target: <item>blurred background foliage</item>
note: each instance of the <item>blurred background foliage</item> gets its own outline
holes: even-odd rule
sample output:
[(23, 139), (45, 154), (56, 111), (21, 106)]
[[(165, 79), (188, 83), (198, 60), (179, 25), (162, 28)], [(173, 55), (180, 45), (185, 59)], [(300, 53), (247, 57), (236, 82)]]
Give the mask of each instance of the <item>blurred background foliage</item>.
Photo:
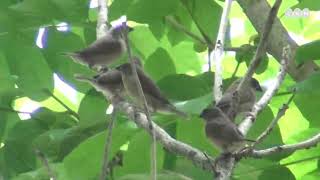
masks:
[[(96, 39), (95, 31), (97, 12), (95, 1), (80, 0), (0, 0), (0, 179), (27, 180), (49, 179), (47, 171), (33, 150), (37, 149), (44, 153), (60, 180), (86, 180), (97, 179), (101, 167), (107, 124), (110, 119), (110, 114), (107, 110), (110, 104), (102, 95), (86, 84), (73, 80), (73, 73), (95, 74), (83, 66), (76, 63), (58, 53), (78, 50), (88, 45)], [(136, 29), (129, 36), (134, 55), (142, 57), (145, 70), (157, 83), (166, 96), (181, 109), (193, 115), (189, 122), (174, 116), (155, 114), (153, 119), (171, 135), (177, 139), (215, 156), (219, 152), (206, 139), (203, 131), (204, 125), (197, 115), (212, 102), (213, 73), (208, 73), (207, 56), (207, 47), (178, 29), (171, 20), (183, 26), (186, 30), (200, 37), (204, 34), (214, 43), (223, 6), (223, 1), (205, 0), (109, 0), (109, 22), (114, 21), (124, 14)], [(304, 81), (296, 83), (288, 75), (280, 89), (279, 94), (274, 97), (267, 108), (259, 115), (257, 122), (248, 134), (249, 138), (255, 138), (263, 131), (282, 105), (289, 98), (291, 89), (296, 86), (298, 94), (288, 110), (275, 129), (259, 148), (264, 148), (280, 144), (297, 142), (320, 132), (319, 108), (320, 104), (320, 73), (315, 73)], [(320, 146), (290, 154), (281, 154), (263, 159), (245, 159), (238, 164), (233, 175), (233, 179), (320, 179)], [(279, 17), (293, 39), (300, 45), (295, 59), (297, 66), (309, 60), (320, 60), (319, 26), (320, 16), (320, 3), (310, 0), (285, 0), (281, 6)], [(134, 179), (148, 179), (150, 136), (121, 113), (118, 114), (113, 136), (111, 159), (120, 149), (123, 153), (123, 166), (114, 168), (114, 177), (119, 180)], [(226, 52), (224, 60), (224, 85), (228, 85), (234, 78), (244, 75), (255, 48), (256, 31), (235, 1), (232, 7), (226, 47), (239, 47), (238, 52)], [(159, 144), (157, 154), (159, 174), (159, 179), (211, 179), (212, 175), (195, 166), (183, 157), (174, 155), (167, 151)], [(264, 61), (257, 70), (255, 76), (265, 86), (272, 82), (277, 73), (279, 65), (273, 57), (266, 54)], [(297, 7), (312, 9), (309, 17), (285, 17), (286, 10)]]

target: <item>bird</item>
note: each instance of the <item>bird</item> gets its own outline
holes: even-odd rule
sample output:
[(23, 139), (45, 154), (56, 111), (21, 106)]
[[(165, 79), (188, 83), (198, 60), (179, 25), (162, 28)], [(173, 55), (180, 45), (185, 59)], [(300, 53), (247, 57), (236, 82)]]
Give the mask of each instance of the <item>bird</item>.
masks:
[[(178, 110), (175, 106), (171, 104), (167, 98), (162, 94), (159, 88), (148, 75), (143, 72), (142, 68), (136, 68), (139, 80), (141, 84), (143, 92), (147, 101), (148, 109), (151, 112), (170, 113), (174, 113), (181, 116), (186, 119), (187, 115), (187, 114)], [(136, 82), (135, 77), (131, 68), (130, 64), (125, 64), (118, 66), (116, 69), (120, 71), (122, 76), (122, 80), (126, 91), (128, 95), (139, 108), (143, 108), (144, 106), (144, 101), (142, 97), (140, 97), (139, 91)]]
[(238, 152), (243, 149), (247, 141), (248, 142), (256, 142), (245, 138), (241, 132), (240, 132), (235, 123), (234, 123), (229, 119), (227, 115), (224, 114), (222, 110), (217, 107), (212, 107), (214, 108), (210, 108), (204, 109), (199, 116), (205, 120), (205, 133), (208, 139), (209, 139), (225, 154)]
[[(123, 24), (116, 26), (110, 28), (103, 37), (99, 38), (87, 47), (79, 51), (62, 53), (64, 55), (70, 56), (74, 61), (83, 65), (87, 65), (91, 69), (97, 68), (98, 70), (102, 69), (111, 64), (121, 57), (126, 51), (126, 45), (123, 36), (123, 32), (126, 27)], [(133, 28), (127, 26), (130, 32)]]
[[(92, 77), (88, 77), (80, 74), (76, 74), (75, 77), (77, 80), (89, 83), (90, 84), (98, 91), (102, 93), (105, 97), (114, 98), (118, 98), (118, 100), (123, 100), (126, 94), (124, 88), (122, 80), (121, 72), (119, 70), (115, 69), (111, 69), (105, 72), (102, 72)], [(133, 60), (137, 67), (142, 67), (142, 63), (138, 57), (133, 57)]]
[(230, 120), (234, 121), (236, 116), (241, 113), (246, 113), (250, 112), (253, 106), (256, 101), (256, 92), (258, 91), (262, 92), (262, 89), (259, 83), (255, 78), (251, 78), (249, 85), (245, 87), (245, 89), (240, 92), (235, 91), (243, 78), (240, 78), (236, 80), (227, 88), (221, 99), (216, 105), (219, 108), (228, 116)]

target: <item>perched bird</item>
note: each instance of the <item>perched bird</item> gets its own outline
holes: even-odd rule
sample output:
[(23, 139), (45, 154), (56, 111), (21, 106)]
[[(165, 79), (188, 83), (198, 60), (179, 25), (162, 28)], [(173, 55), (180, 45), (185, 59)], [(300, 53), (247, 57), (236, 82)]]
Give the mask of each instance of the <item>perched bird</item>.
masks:
[[(121, 98), (121, 100), (122, 100), (126, 93), (125, 92), (122, 80), (121, 73), (121, 72), (116, 69), (110, 69), (110, 70), (98, 74), (93, 77), (87, 77), (83, 75), (75, 74), (75, 78), (80, 81), (87, 82), (93, 86), (96, 90), (104, 94), (104, 96), (112, 98)], [(142, 66), (140, 59), (136, 57), (132, 57), (135, 63), (138, 67)]]
[[(173, 113), (175, 113), (183, 117), (188, 117), (185, 113), (180, 111), (176, 109), (176, 107), (171, 104), (161, 92), (158, 86), (145, 74), (141, 68), (136, 68), (139, 79), (148, 105), (148, 110), (152, 112)], [(136, 104), (137, 105), (141, 108), (143, 108), (144, 102), (142, 97), (140, 97), (140, 96), (136, 82), (135, 77), (131, 68), (130, 64), (124, 64), (116, 68), (117, 69), (121, 72), (123, 83), (127, 93)]]
[[(63, 53), (63, 54), (71, 57), (74, 61), (84, 65), (88, 65), (90, 67), (88, 68), (104, 67), (112, 63), (122, 56), (122, 54), (126, 51), (126, 47), (125, 42), (123, 38), (123, 31), (126, 27), (123, 25), (119, 25), (114, 27), (110, 28), (106, 34), (106, 35), (101, 38), (98, 39), (86, 48), (82, 50), (74, 52), (67, 53)], [(128, 28), (130, 32), (133, 29), (129, 27)]]
[(246, 142), (246, 141), (255, 142), (244, 138), (243, 134), (239, 131), (237, 127), (219, 108), (215, 107), (214, 108), (208, 109), (203, 110), (200, 116), (202, 118), (205, 120), (205, 132), (207, 137), (220, 149), (226, 154), (229, 153), (234, 153), (241, 150), (244, 146)]
[(232, 83), (227, 89), (221, 99), (216, 105), (219, 108), (228, 116), (230, 120), (234, 121), (235, 117), (240, 113), (246, 112), (250, 112), (253, 106), (256, 101), (256, 92), (258, 91), (262, 91), (262, 89), (258, 81), (254, 78), (251, 79), (248, 86), (242, 91), (237, 95), (235, 93), (238, 86), (241, 80), (241, 78)]

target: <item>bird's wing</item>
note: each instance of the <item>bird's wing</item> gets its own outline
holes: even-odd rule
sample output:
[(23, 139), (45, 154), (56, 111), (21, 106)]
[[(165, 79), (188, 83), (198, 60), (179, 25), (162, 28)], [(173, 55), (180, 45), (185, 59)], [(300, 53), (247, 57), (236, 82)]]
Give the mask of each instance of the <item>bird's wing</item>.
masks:
[(140, 68), (137, 68), (137, 72), (139, 77), (140, 82), (141, 80), (141, 85), (144, 92), (146, 92), (146, 91), (152, 96), (163, 103), (167, 104), (171, 104), (170, 103), (166, 97), (162, 94), (159, 88)]
[(111, 37), (102, 37), (90, 45), (80, 53), (84, 54), (82, 55), (91, 54), (109, 54), (116, 53), (122, 49), (120, 41)]
[(121, 73), (120, 71), (116, 70), (110, 70), (105, 73), (99, 75), (96, 79), (98, 83), (103, 84), (119, 84), (117, 83), (122, 82)]

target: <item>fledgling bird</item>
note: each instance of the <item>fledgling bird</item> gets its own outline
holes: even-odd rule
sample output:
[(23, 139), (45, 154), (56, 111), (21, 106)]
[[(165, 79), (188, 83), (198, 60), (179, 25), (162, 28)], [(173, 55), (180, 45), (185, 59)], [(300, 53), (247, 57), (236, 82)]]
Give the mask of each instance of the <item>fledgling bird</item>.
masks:
[(230, 120), (234, 121), (237, 114), (250, 112), (253, 106), (256, 101), (256, 92), (258, 91), (262, 92), (262, 89), (258, 81), (254, 78), (251, 79), (248, 86), (241, 92), (240, 91), (237, 97), (235, 94), (235, 92), (241, 80), (241, 78), (233, 82), (227, 89), (221, 99), (216, 105), (219, 108), (228, 116)]
[[(104, 96), (112, 98), (119, 98), (119, 100), (122, 100), (125, 95), (125, 92), (122, 80), (121, 73), (121, 72), (116, 69), (110, 69), (110, 70), (98, 74), (93, 77), (87, 77), (83, 75), (77, 74), (75, 76), (76, 79), (80, 81), (87, 82), (93, 86), (97, 91), (101, 92)], [(136, 57), (133, 57), (133, 60), (137, 67), (141, 67), (142, 65), (140, 59)]]
[(205, 120), (205, 132), (207, 137), (221, 150), (226, 154), (230, 153), (234, 153), (240, 151), (245, 145), (247, 141), (251, 142), (255, 142), (252, 140), (245, 139), (243, 135), (238, 129), (235, 123), (232, 122), (219, 108), (215, 107), (214, 108), (208, 109), (203, 110), (200, 116), (202, 118)]
[[(173, 113), (174, 113), (181, 116), (185, 118), (187, 117), (186, 113), (180, 111), (168, 101), (168, 100), (161, 92), (158, 86), (154, 83), (152, 79), (145, 74), (141, 68), (136, 68), (138, 76), (148, 105), (148, 110), (152, 112)], [(127, 63), (120, 66), (115, 69), (117, 69), (121, 72), (123, 83), (127, 93), (138, 107), (143, 108), (144, 102), (142, 98), (139, 93), (135, 78), (135, 77), (131, 68), (131, 65)]]
[[(109, 29), (105, 36), (102, 37), (98, 39), (87, 47), (86, 48), (79, 51), (67, 53), (64, 53), (64, 55), (70, 56), (74, 61), (84, 65), (88, 65), (90, 69), (91, 68), (94, 68), (105, 67), (116, 61), (123, 54), (126, 52), (126, 47), (125, 42), (123, 38), (123, 34), (124, 30), (126, 27), (123, 25), (117, 25), (119, 26), (112, 27)], [(132, 28), (128, 27), (129, 31), (130, 31), (134, 30)]]

